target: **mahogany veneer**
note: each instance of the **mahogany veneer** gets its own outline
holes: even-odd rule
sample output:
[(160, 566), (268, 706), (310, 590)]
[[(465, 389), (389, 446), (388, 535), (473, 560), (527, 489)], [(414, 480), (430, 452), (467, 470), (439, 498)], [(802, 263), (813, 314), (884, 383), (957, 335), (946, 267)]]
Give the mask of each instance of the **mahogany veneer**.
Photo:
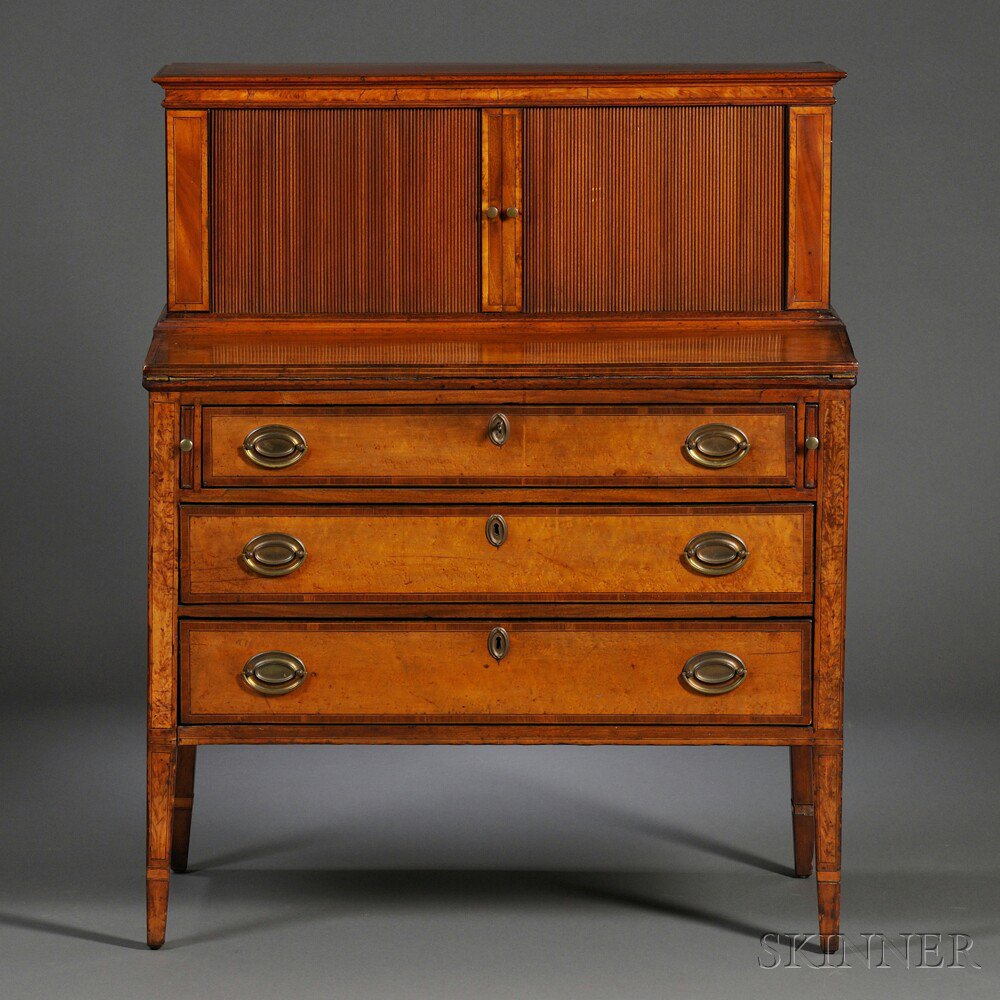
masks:
[(780, 66), (494, 67), (168, 66), (159, 73), (167, 119), (167, 305), (156, 324), (142, 379), (150, 394), (150, 509), (147, 920), (150, 947), (164, 943), (169, 872), (187, 870), (197, 746), (224, 743), (510, 743), (787, 745), (790, 749), (795, 874), (816, 872), (821, 942), (838, 945), (842, 761), (844, 604), (849, 410), (858, 363), (829, 299), (831, 105), (840, 70), (817, 63)]

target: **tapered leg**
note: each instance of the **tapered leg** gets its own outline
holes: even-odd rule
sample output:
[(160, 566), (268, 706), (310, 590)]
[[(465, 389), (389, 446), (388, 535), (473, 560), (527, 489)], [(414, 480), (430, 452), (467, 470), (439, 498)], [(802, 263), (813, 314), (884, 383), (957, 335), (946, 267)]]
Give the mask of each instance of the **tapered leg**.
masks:
[(838, 746), (816, 746), (814, 754), (814, 793), (817, 885), (820, 935), (821, 944), (829, 953), (839, 949), (842, 782), (842, 748)]
[(177, 750), (177, 760), (173, 808), (171, 854), (171, 869), (177, 873), (187, 872), (195, 776), (196, 746), (179, 746)]
[(154, 949), (161, 947), (165, 938), (170, 871), (169, 866), (176, 760), (176, 748), (169, 737), (157, 742), (151, 732), (147, 760), (147, 944)]
[(794, 872), (797, 877), (804, 878), (809, 877), (812, 873), (815, 839), (813, 796), (813, 751), (811, 746), (790, 746), (791, 796), (794, 852)]

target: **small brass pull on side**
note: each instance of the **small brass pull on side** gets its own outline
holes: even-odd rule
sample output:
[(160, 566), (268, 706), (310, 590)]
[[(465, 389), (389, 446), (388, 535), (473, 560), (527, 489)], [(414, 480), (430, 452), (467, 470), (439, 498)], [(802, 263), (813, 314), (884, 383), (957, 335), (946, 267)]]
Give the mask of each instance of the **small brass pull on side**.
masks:
[(502, 447), (506, 442), (508, 438), (510, 430), (510, 424), (506, 415), (500, 412), (493, 414), (488, 425), (488, 438), (498, 447)]
[(686, 662), (681, 673), (681, 680), (691, 689), (702, 694), (715, 695), (722, 694), (737, 688), (747, 677), (747, 668), (743, 661), (734, 654), (718, 651), (710, 651), (695, 655)]
[(255, 655), (246, 662), (240, 676), (245, 685), (256, 693), (269, 696), (286, 694), (300, 686), (306, 679), (306, 670), (302, 661), (291, 654), (279, 651), (270, 651)]
[(710, 468), (726, 468), (738, 464), (746, 455), (750, 448), (750, 443), (745, 433), (732, 425), (716, 423), (701, 426), (691, 431), (684, 443), (684, 453), (693, 463)]
[(686, 564), (695, 571), (705, 576), (718, 576), (730, 574), (741, 568), (749, 556), (748, 548), (738, 536), (727, 532), (706, 532), (690, 540), (683, 553)]
[(490, 544), (497, 548), (503, 545), (507, 538), (508, 534), (508, 530), (506, 522), (502, 515), (494, 514), (487, 519), (485, 529), (486, 536)]
[(188, 453), (192, 451), (194, 446), (193, 441), (189, 438), (182, 438), (179, 442), (178, 446), (180, 451), (184, 453)]
[(265, 425), (250, 432), (243, 441), (242, 449), (247, 458), (254, 464), (264, 468), (274, 469), (288, 467), (299, 461), (307, 452), (307, 446), (304, 436), (293, 428), (282, 425)]
[(257, 536), (246, 543), (241, 554), (241, 560), (248, 569), (260, 576), (275, 577), (287, 575), (301, 566), (307, 555), (303, 542), (292, 536), (279, 533), (270, 533)]
[(805, 438), (805, 448), (810, 451), (816, 451), (820, 446), (820, 441), (818, 437), (814, 436), (809, 436)]
[(519, 212), (518, 207), (510, 206), (504, 209), (504, 213), (505, 217), (509, 219), (515, 219), (519, 216)]
[(498, 218), (500, 214), (500, 210), (497, 206), (491, 205), (484, 210), (484, 214), (487, 219), (492, 221)]
[(510, 641), (507, 631), (502, 627), (495, 627), (490, 631), (487, 642), (487, 648), (491, 657), (498, 663), (509, 653)]

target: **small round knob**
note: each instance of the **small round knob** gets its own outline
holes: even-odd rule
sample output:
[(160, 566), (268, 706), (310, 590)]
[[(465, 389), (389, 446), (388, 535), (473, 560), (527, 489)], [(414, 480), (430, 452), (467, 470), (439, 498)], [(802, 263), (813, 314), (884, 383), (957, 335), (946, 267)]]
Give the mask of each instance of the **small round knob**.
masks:
[(194, 446), (192, 440), (188, 438), (182, 438), (179, 442), (179, 448), (181, 452), (187, 453), (191, 452)]
[(519, 209), (513, 206), (511, 206), (506, 208), (504, 212), (505, 216), (509, 219), (516, 219), (519, 214)]
[(494, 220), (499, 217), (500, 212), (498, 207), (491, 205), (484, 210), (485, 217), (490, 220)]
[(807, 436), (804, 443), (807, 450), (813, 451), (819, 449), (820, 443), (819, 438), (815, 436)]

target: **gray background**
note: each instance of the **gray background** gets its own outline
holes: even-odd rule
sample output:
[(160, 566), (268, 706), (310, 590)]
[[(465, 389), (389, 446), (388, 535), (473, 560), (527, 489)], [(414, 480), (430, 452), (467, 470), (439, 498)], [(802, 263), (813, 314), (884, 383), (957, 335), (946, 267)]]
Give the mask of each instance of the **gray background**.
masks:
[(847, 69), (834, 118), (833, 301), (848, 324), (863, 370), (854, 401), (849, 604), (845, 931), (968, 931), (982, 972), (880, 971), (877, 986), (891, 995), (989, 995), (997, 986), (996, 854), (997, 564), (995, 435), (997, 431), (996, 2), (556, 3), (148, 3), (35, 3), (5, 4), (2, 46), (4, 154), (0, 385), (3, 400), (2, 689), (0, 993), (5, 996), (350, 996), (530, 996), (807, 995), (833, 989), (871, 993), (873, 972), (760, 972), (758, 935), (766, 930), (814, 930), (813, 885), (785, 878), (790, 860), (785, 756), (781, 750), (441, 748), (212, 749), (201, 753), (191, 875), (174, 879), (168, 947), (154, 956), (141, 949), (146, 410), (139, 369), (164, 292), (164, 181), (160, 92), (148, 78), (165, 61), (785, 61), (823, 59)]

